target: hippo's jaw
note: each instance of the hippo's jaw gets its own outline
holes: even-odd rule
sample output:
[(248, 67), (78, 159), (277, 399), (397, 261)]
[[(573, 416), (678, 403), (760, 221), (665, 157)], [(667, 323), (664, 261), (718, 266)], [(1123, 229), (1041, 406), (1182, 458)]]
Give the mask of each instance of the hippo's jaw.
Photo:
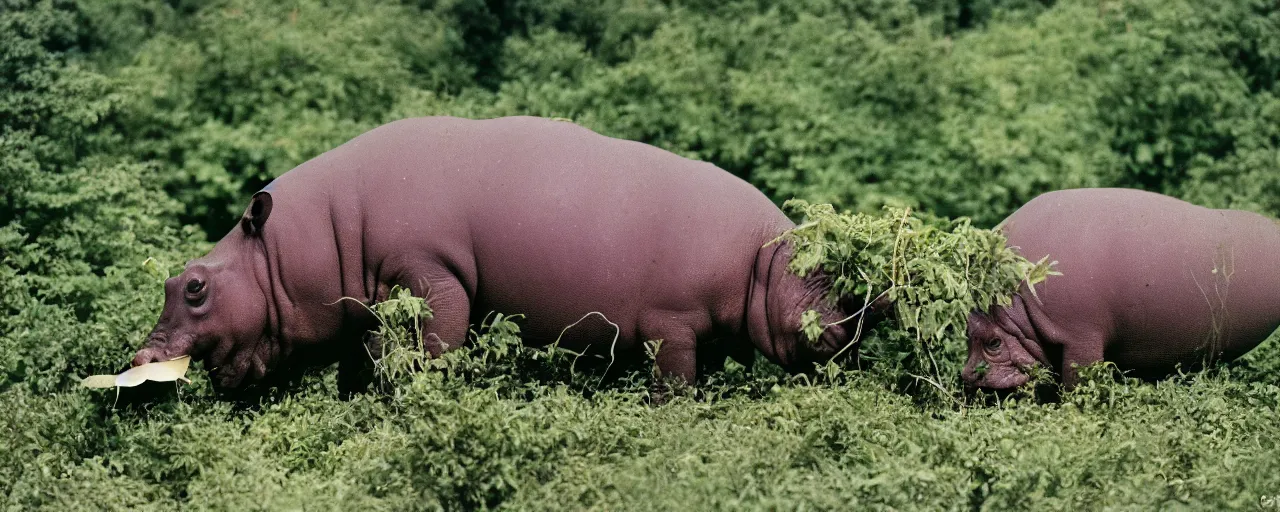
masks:
[(1005, 365), (994, 367), (986, 366), (985, 362), (977, 364), (977, 371), (972, 373), (966, 368), (964, 379), (967, 387), (973, 388), (997, 391), (1005, 391), (1014, 389), (1022, 386), (1030, 380), (1030, 376), (1026, 368)]
[[(747, 304), (746, 321), (748, 334), (754, 345), (770, 358), (791, 371), (805, 370), (807, 365), (824, 361), (841, 353), (856, 353), (856, 334), (859, 328), (870, 329), (862, 315), (850, 316), (829, 300), (830, 279), (818, 273), (805, 277), (797, 276), (788, 269), (791, 252), (787, 244), (775, 244), (761, 249), (758, 253)], [(807, 310), (817, 311), (824, 328), (819, 338), (811, 341), (803, 331), (802, 317)]]
[(282, 347), (273, 336), (265, 334), (256, 341), (247, 343), (212, 335), (166, 329), (160, 325), (148, 337), (147, 343), (136, 354), (132, 364), (136, 366), (153, 362), (167, 361), (184, 356), (189, 356), (195, 361), (203, 362), (213, 383), (220, 388), (237, 388), (259, 381), (275, 367), (281, 357)]
[(232, 344), (232, 349), (225, 354), (217, 350), (206, 359), (210, 377), (218, 387), (228, 389), (240, 388), (263, 380), (276, 366), (281, 359), (282, 345), (271, 335), (263, 335), (257, 342), (236, 348)]
[(1030, 381), (1029, 369), (1039, 365), (1048, 365), (1043, 349), (1023, 309), (1026, 304), (1017, 299), (1007, 308), (993, 308), (993, 314), (974, 312), (969, 315), (967, 333), (969, 341), (968, 361), (960, 374), (967, 387), (1002, 391), (1017, 388)]

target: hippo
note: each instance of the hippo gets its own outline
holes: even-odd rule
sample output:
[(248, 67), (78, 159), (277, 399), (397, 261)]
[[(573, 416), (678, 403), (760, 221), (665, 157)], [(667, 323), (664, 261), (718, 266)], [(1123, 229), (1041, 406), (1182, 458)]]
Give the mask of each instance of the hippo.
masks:
[[(520, 326), (525, 343), (620, 355), (638, 354), (647, 340), (662, 340), (655, 364), (662, 375), (693, 382), (703, 365), (760, 352), (795, 372), (856, 345), (854, 322), (839, 323), (863, 309), (858, 301), (830, 297), (831, 279), (818, 273), (800, 277), (787, 270), (792, 248), (776, 238), (795, 225), (769, 198), (745, 181), (713, 165), (688, 159), (646, 144), (604, 136), (569, 122), (528, 117), (475, 120), (447, 117), (404, 119), (375, 128), (285, 173), (254, 194), (238, 223), (207, 255), (189, 262), (181, 274), (165, 282), (165, 304), (156, 326), (131, 363), (137, 365), (188, 355), (205, 362), (215, 388), (241, 388), (285, 367), (338, 364), (340, 389), (367, 389), (374, 318), (364, 307), (386, 299), (395, 286), (425, 299), (435, 315), (420, 329), (432, 356), (466, 343), (469, 329), (491, 312), (525, 315)], [(801, 337), (801, 314), (812, 308), (828, 326), (817, 341)]]
[(1247, 353), (1280, 327), (1280, 223), (1256, 213), (1205, 208), (1157, 193), (1130, 189), (1102, 188), (1055, 191), (1035, 197), (996, 227), (1007, 236), (1009, 245), (1033, 262), (1047, 256), (1061, 273), (1015, 295), (1011, 304), (973, 312), (968, 319), (968, 359), (961, 376), (969, 387), (1008, 391), (1028, 382), (1027, 368), (1038, 364), (1054, 369), (1069, 390), (1079, 381), (1076, 367), (1107, 360), (1133, 377), (1152, 381), (1180, 369), (1194, 369), (1214, 361), (1228, 361)]

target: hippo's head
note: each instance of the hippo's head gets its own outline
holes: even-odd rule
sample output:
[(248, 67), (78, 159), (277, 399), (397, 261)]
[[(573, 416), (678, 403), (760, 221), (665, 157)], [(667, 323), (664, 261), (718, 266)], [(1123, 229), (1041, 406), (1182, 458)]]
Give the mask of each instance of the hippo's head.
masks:
[(1027, 370), (1039, 363), (1044, 362), (1044, 353), (1028, 322), (1024, 322), (1026, 316), (1020, 299), (1015, 299), (1015, 304), (1007, 308), (994, 307), (992, 313), (974, 312), (968, 316), (967, 336), (969, 341), (967, 362), (961, 374), (963, 380), (968, 387), (1000, 391), (1010, 390), (1021, 386), (1031, 380)]
[(268, 295), (270, 291), (261, 231), (271, 211), (271, 196), (261, 191), (246, 211), (239, 226), (220, 241), (208, 255), (188, 262), (184, 272), (165, 281), (165, 304), (158, 322), (150, 334), (145, 347), (138, 351), (131, 364), (138, 365), (189, 355), (198, 360), (204, 360), (215, 385), (222, 387), (237, 387), (263, 377), (279, 355), (279, 345), (275, 343), (270, 319)]
[[(810, 369), (813, 363), (822, 363), (837, 355), (857, 355), (861, 337), (883, 319), (892, 304), (886, 297), (878, 297), (866, 305), (864, 297), (841, 297), (837, 300), (830, 300), (832, 278), (818, 269), (803, 277), (786, 268), (793, 251), (788, 243), (763, 248), (757, 257), (753, 291), (749, 297), (747, 324), (749, 336), (760, 351), (792, 372)], [(817, 312), (823, 329), (817, 340), (810, 340), (803, 330), (803, 316), (808, 311)]]

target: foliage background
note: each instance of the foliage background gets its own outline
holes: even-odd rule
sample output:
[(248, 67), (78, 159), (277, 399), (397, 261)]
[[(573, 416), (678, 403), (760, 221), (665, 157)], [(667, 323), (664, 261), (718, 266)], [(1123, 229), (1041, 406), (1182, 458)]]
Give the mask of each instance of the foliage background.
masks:
[(178, 396), (162, 389), (112, 408), (110, 396), (75, 388), (78, 376), (118, 370), (156, 319), (164, 292), (141, 262), (153, 256), (175, 270), (228, 230), (249, 194), (275, 176), (377, 124), (408, 116), (443, 114), (480, 117), (520, 114), (566, 117), (608, 135), (639, 140), (719, 165), (759, 186), (780, 202), (792, 196), (862, 212), (897, 204), (990, 226), (1040, 192), (1076, 186), (1124, 186), (1157, 190), (1202, 204), (1280, 214), (1280, 6), (1264, 0), (612, 0), (196, 1), (183, 0), (0, 0), (0, 411), (0, 502), (8, 508), (284, 508), (459, 509), (479, 506), (520, 509), (789, 508), (1236, 508), (1280, 506), (1280, 424), (1280, 355), (1272, 341), (1230, 367), (1149, 384), (1099, 377), (1055, 403), (943, 404), (918, 401), (901, 392), (902, 375), (835, 372), (812, 381), (786, 378), (764, 364), (749, 376), (734, 367), (663, 407), (647, 407), (642, 381), (592, 388), (572, 378), (419, 375), (388, 397), (336, 398), (332, 368), (253, 400), (223, 400), (201, 380)]

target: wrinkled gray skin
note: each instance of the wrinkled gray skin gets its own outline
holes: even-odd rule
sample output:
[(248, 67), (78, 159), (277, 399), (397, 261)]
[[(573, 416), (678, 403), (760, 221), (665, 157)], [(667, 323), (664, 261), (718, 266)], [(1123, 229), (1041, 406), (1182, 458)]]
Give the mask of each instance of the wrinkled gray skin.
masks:
[[(1208, 209), (1158, 194), (1131, 189), (1077, 189), (1046, 193), (1029, 202), (1003, 222), (999, 228), (1021, 254), (1034, 262), (1047, 255), (1063, 275), (1052, 276), (1036, 287), (1038, 299), (1024, 288), (1009, 307), (994, 307), (987, 313), (971, 313), (968, 326), (969, 358), (961, 376), (968, 385), (995, 390), (1009, 390), (1029, 381), (1025, 369), (1040, 363), (1056, 371), (1070, 388), (1079, 378), (1074, 367), (1108, 360), (1133, 376), (1148, 379), (1164, 377), (1178, 368), (1193, 369), (1210, 360), (1224, 361), (1237, 358), (1259, 344), (1280, 326), (1280, 223), (1256, 214), (1242, 211)], [(977, 369), (985, 362), (985, 374)]]
[(207, 256), (191, 261), (182, 274), (167, 281), (165, 308), (145, 347), (136, 354), (135, 365), (187, 355), (206, 360), (217, 386), (235, 387), (258, 380), (284, 366), (340, 363), (339, 381), (346, 390), (366, 386), (370, 359), (363, 342), (377, 325), (360, 304), (340, 299), (347, 296), (369, 305), (385, 299), (392, 286), (408, 287), (434, 309), (434, 318), (423, 329), (433, 354), (464, 343), (469, 327), (492, 311), (526, 314), (522, 329), (527, 344), (550, 344), (571, 323), (560, 344), (571, 349), (609, 353), (616, 330), (592, 311), (619, 325), (616, 354), (635, 356), (644, 340), (663, 339), (656, 363), (663, 374), (691, 380), (697, 375), (699, 352), (707, 360), (749, 356), (752, 346), (792, 370), (829, 357), (852, 341), (855, 321), (829, 328), (815, 347), (800, 337), (800, 315), (808, 308), (819, 310), (827, 323), (842, 319), (853, 306), (827, 303), (828, 281), (820, 276), (798, 277), (787, 271), (788, 246), (768, 243), (794, 225), (773, 203), (751, 185), (710, 164), (690, 160), (645, 144), (605, 137), (571, 123), (524, 117), (478, 121), (440, 117), (403, 120), (379, 127), (284, 174), (254, 196), (241, 221)]

